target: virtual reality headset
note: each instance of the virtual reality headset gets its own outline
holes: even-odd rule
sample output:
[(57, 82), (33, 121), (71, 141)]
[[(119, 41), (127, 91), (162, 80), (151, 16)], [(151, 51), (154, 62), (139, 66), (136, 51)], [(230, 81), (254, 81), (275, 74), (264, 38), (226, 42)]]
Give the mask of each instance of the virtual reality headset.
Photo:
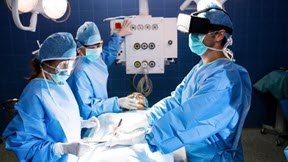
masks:
[(223, 29), (228, 33), (231, 35), (232, 35), (233, 29), (229, 27), (223, 25), (211, 24), (210, 20), (207, 18), (198, 17), (197, 15), (201, 13), (207, 12), (212, 9), (219, 10), (223, 12), (229, 16), (230, 20), (231, 20), (230, 16), (229, 15), (225, 10), (218, 8), (209, 8), (196, 12), (195, 12), (190, 15), (180, 13), (178, 16), (177, 23), (177, 29), (182, 32), (187, 33), (197, 33), (206, 34), (210, 31), (215, 31)]

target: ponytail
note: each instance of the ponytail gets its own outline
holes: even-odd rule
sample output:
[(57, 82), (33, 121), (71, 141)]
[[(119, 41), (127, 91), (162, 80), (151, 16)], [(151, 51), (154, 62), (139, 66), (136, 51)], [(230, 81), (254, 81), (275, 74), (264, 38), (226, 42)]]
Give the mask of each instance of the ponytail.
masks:
[(33, 58), (30, 63), (30, 68), (31, 66), (32, 71), (29, 77), (25, 78), (29, 81), (30, 81), (38, 76), (41, 71), (40, 62), (38, 59), (34, 58)]

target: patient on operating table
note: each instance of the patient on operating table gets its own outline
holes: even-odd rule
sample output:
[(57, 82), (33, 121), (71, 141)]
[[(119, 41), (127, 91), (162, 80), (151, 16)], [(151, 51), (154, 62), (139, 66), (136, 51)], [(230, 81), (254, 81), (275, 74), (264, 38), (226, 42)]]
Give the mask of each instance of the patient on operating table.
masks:
[[(93, 145), (93, 149), (88, 153), (84, 156), (79, 158), (79, 161), (87, 162), (104, 161), (117, 161), (124, 162), (122, 161), (133, 162), (149, 162), (153, 161), (158, 162), (173, 162), (173, 154), (168, 154), (164, 155), (159, 152), (152, 153), (149, 149), (145, 139), (145, 134), (149, 126), (141, 123), (143, 123), (142, 121), (146, 119), (145, 116), (144, 111), (140, 110), (133, 111), (129, 111), (122, 113), (109, 113), (103, 114), (98, 117), (101, 127), (99, 131), (95, 132), (91, 131), (87, 138), (83, 141), (92, 145)], [(113, 139), (117, 139), (117, 146), (114, 146)], [(121, 139), (121, 142), (119, 146), (119, 139)], [(143, 109), (145, 109), (145, 105), (143, 105)], [(125, 134), (125, 131), (130, 132)], [(119, 130), (122, 132), (118, 134)]]

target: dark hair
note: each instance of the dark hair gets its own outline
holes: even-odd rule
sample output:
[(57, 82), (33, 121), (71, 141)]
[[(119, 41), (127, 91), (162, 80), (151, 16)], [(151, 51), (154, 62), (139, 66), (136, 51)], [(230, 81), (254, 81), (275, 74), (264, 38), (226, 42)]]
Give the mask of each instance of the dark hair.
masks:
[[(30, 67), (32, 70), (32, 71), (29, 77), (25, 78), (29, 81), (30, 81), (38, 76), (41, 71), (41, 66), (39, 65), (43, 65), (42, 66), (44, 65), (38, 60), (39, 59), (33, 58), (30, 63)], [(56, 60), (47, 60), (49, 61), (44, 61), (43, 64), (44, 62), (49, 65), (50, 64), (54, 61)]]
[(39, 60), (35, 58), (33, 58), (30, 63), (30, 67), (32, 70), (31, 75), (30, 73), (29, 77), (25, 78), (26, 79), (29, 81), (30, 81), (35, 78), (37, 77), (37, 76), (41, 71), (41, 69), (40, 64), (41, 64)]

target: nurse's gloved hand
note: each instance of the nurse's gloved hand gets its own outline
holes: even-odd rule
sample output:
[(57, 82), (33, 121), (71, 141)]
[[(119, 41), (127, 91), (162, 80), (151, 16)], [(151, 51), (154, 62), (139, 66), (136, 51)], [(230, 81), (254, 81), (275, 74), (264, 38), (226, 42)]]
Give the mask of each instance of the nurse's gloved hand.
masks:
[(145, 142), (145, 138), (146, 132), (143, 128), (142, 130), (136, 131), (132, 133), (123, 133), (119, 132), (113, 136), (112, 137), (109, 141), (106, 142), (106, 146), (113, 147), (113, 146), (122, 145), (132, 145), (140, 143), (144, 143)]
[(132, 34), (130, 30), (131, 21), (130, 21), (127, 19), (125, 19), (122, 24), (122, 28), (118, 31), (118, 35), (121, 37), (124, 37), (128, 35)]
[(76, 156), (81, 156), (90, 151), (91, 150), (91, 146), (88, 144), (84, 143), (80, 141), (76, 142), (66, 143), (56, 143), (53, 145), (53, 149), (56, 155), (60, 156), (64, 154), (72, 154)]
[(137, 110), (139, 106), (140, 107), (144, 105), (141, 105), (137, 99), (133, 98), (125, 97), (121, 97), (123, 98), (118, 98), (118, 102), (120, 107), (131, 110)]
[(94, 116), (93, 116), (87, 120), (81, 120), (81, 128), (95, 128), (95, 129), (97, 132), (100, 128), (100, 123), (98, 119)]

